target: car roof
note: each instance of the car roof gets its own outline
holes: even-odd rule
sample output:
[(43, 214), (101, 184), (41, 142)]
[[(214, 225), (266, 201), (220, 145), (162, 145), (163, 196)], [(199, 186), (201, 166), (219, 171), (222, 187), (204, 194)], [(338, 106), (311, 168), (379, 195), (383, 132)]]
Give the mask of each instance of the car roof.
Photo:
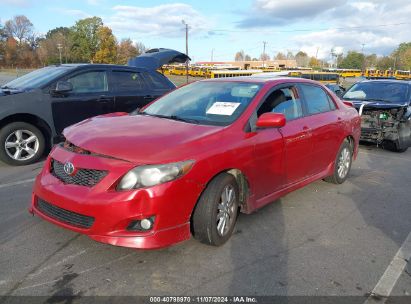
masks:
[(268, 84), (291, 83), (297, 83), (295, 82), (301, 83), (320, 84), (319, 82), (308, 79), (301, 78), (295, 77), (274, 77), (260, 78), (249, 76), (241, 76), (237, 77), (217, 78), (206, 79), (201, 81), (212, 82), (240, 82), (257, 83)]
[(388, 79), (366, 79), (359, 82), (362, 82), (360, 83), (371, 82), (389, 83), (405, 83), (411, 85), (411, 81), (407, 80)]
[(105, 68), (113, 68), (136, 69), (144, 69), (145, 71), (145, 68), (141, 67), (137, 67), (124, 65), (108, 64), (102, 64), (82, 63), (71, 63), (69, 64), (62, 64), (50, 65), (47, 67), (65, 67), (73, 69), (78, 68), (82, 68), (82, 67), (86, 68), (86, 67)]

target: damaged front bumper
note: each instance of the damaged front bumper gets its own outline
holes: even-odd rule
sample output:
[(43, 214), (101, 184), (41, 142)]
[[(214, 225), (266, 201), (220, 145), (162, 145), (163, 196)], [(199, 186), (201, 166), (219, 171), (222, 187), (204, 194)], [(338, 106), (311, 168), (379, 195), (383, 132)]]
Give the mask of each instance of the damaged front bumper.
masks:
[(395, 150), (403, 150), (411, 146), (411, 107), (407, 106), (390, 104), (371, 104), (363, 103), (361, 104), (355, 104), (361, 118), (361, 135), (360, 140), (376, 143), (378, 145), (391, 144)]

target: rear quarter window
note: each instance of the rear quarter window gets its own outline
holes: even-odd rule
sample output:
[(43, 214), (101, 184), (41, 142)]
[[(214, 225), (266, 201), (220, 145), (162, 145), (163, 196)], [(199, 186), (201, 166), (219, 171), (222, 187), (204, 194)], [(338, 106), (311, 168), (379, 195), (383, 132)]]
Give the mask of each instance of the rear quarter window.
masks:
[(163, 79), (164, 76), (158, 74), (150, 73), (145, 73), (147, 72), (143, 73), (149, 88), (156, 89), (164, 90), (168, 90), (172, 88), (170, 84), (169, 83), (168, 84), (166, 79)]

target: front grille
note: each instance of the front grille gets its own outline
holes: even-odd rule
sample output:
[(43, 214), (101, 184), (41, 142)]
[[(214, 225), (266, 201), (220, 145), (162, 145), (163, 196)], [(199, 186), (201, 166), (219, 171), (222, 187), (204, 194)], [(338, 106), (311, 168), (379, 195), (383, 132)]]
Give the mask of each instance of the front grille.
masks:
[(86, 169), (78, 168), (74, 175), (67, 174), (64, 170), (64, 164), (52, 158), (50, 169), (51, 174), (66, 184), (72, 184), (84, 186), (89, 187), (93, 187), (98, 183), (106, 176), (108, 172), (104, 170)]
[(52, 218), (76, 227), (83, 228), (90, 228), (93, 224), (95, 219), (92, 217), (83, 215), (64, 209), (58, 207), (54, 205), (48, 203), (38, 197), (36, 206), (38, 210), (39, 210), (44, 214)]

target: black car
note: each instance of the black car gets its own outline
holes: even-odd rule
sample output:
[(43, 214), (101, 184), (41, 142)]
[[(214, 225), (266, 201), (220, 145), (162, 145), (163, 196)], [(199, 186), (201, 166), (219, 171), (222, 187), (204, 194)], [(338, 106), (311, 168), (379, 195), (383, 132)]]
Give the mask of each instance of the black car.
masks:
[(61, 134), (64, 128), (68, 126), (93, 116), (114, 112), (131, 112), (175, 88), (174, 84), (156, 70), (164, 64), (172, 62), (183, 62), (189, 59), (186, 55), (173, 50), (163, 49), (153, 49), (144, 54), (129, 61), (129, 66), (94, 64), (67, 64), (46, 67), (32, 72), (10, 82), (1, 87), (0, 94), (0, 160), (12, 165), (24, 165), (32, 163), (39, 159), (46, 150), (56, 143), (60, 142), (62, 138)]
[(403, 152), (407, 150), (411, 145), (411, 82), (398, 80), (365, 80), (355, 84), (343, 95), (342, 99), (352, 102), (359, 113), (362, 121), (361, 132), (361, 140), (375, 143), (394, 151)]

